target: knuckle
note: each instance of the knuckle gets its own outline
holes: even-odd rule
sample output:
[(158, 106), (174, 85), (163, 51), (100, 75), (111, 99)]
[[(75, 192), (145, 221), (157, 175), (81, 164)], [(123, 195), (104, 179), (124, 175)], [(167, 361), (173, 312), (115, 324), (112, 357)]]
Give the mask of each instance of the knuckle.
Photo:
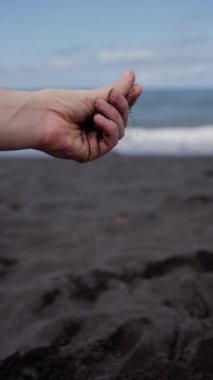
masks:
[(112, 120), (109, 120), (109, 128), (113, 131), (117, 129), (117, 123)]
[(93, 103), (95, 108), (99, 106), (100, 99), (98, 96), (96, 99), (95, 97), (94, 103)]
[(108, 102), (114, 101), (113, 100), (114, 98), (116, 93), (116, 89), (114, 88), (113, 88), (109, 91), (108, 95), (108, 99), (107, 97)]
[(116, 102), (120, 100), (119, 99), (122, 95), (120, 91), (118, 89), (114, 88), (112, 88), (109, 93), (108, 96), (108, 102), (112, 104), (118, 103)]

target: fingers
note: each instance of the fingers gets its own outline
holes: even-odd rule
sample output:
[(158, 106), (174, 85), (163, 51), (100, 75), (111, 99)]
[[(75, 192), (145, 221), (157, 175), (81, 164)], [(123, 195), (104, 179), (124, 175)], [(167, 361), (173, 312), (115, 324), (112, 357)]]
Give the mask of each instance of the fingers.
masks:
[(126, 97), (129, 107), (130, 108), (134, 105), (140, 95), (142, 94), (143, 90), (142, 86), (141, 86), (137, 84), (135, 84), (135, 85), (131, 87)]
[[(107, 119), (113, 121), (116, 126), (118, 130), (118, 135), (120, 140), (124, 135), (125, 123), (123, 118), (121, 117), (123, 116), (121, 112), (119, 113), (120, 110), (116, 106), (117, 103), (119, 103), (119, 97), (123, 98), (123, 96), (119, 93), (118, 92), (118, 97), (114, 96), (116, 97), (111, 96), (114, 100), (115, 106), (109, 103), (103, 99), (101, 98), (97, 98), (94, 104), (97, 112), (99, 113)], [(128, 113), (128, 105), (126, 100), (126, 104), (124, 106), (125, 110), (124, 111), (125, 114)], [(116, 101), (114, 98), (118, 99)]]
[(90, 159), (94, 159), (110, 151), (113, 147), (117, 145), (119, 139), (121, 139), (124, 135), (125, 129), (128, 119), (129, 110), (134, 104), (142, 92), (142, 88), (139, 84), (134, 84), (135, 76), (131, 70), (126, 70), (120, 79), (115, 82), (112, 87), (108, 86), (100, 89), (91, 90), (94, 101), (93, 106), (95, 109), (95, 114), (93, 118), (95, 130), (97, 131), (90, 134)]
[[(125, 128), (127, 123), (129, 110), (135, 103), (141, 94), (143, 90), (141, 86), (135, 83), (130, 89), (125, 98), (117, 88), (113, 88), (109, 91), (107, 101), (101, 98), (97, 98), (94, 103), (96, 110), (102, 114), (104, 114), (107, 118), (111, 119), (118, 124), (120, 130), (122, 130), (123, 124), (122, 126), (121, 117)], [(109, 105), (114, 106), (109, 108)]]
[(115, 146), (117, 145), (119, 138), (119, 131), (115, 122), (106, 118), (106, 117), (100, 114), (95, 114), (94, 119), (94, 123), (97, 130), (101, 132), (101, 135), (100, 144), (102, 148), (101, 150), (102, 150), (101, 154), (104, 154), (110, 150)]
[(125, 126), (126, 126), (128, 118), (129, 106), (127, 100), (117, 89), (113, 88), (109, 93), (108, 97), (108, 101), (117, 109), (121, 116), (123, 120)]
[(104, 119), (98, 118), (98, 124), (103, 125), (99, 121), (106, 122), (106, 120), (110, 121), (110, 120), (114, 123), (114, 127), (118, 128), (118, 138), (120, 139), (124, 136), (125, 128), (128, 118), (129, 111), (129, 107), (132, 107), (140, 95), (142, 91), (142, 87), (136, 84), (132, 86), (125, 98), (118, 89), (114, 88), (110, 90), (107, 101), (102, 98), (97, 98), (94, 103), (95, 108), (96, 112), (104, 117)]

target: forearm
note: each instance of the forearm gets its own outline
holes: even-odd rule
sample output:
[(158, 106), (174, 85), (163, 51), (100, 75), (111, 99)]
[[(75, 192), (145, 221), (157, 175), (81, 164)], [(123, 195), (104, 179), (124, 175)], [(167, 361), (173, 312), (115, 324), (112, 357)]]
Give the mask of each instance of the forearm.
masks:
[(16, 91), (5, 89), (0, 89), (0, 150), (12, 150), (19, 149), (32, 148), (36, 147), (38, 116), (38, 107), (36, 99), (36, 93), (28, 91)]

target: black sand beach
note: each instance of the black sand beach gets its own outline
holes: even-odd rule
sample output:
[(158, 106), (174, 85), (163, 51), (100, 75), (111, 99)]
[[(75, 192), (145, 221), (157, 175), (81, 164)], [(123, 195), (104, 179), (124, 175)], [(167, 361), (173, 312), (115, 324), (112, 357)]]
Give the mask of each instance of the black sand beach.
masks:
[(0, 380), (187, 380), (213, 380), (213, 158), (161, 158), (125, 157), (110, 155), (99, 161), (86, 165), (52, 159), (18, 160), (1, 159), (0, 164), (0, 375)]

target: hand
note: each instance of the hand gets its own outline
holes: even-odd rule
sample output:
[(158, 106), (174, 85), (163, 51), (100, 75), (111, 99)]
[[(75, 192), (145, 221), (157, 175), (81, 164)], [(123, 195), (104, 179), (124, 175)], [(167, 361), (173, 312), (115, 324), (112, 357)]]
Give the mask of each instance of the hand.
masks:
[(135, 80), (134, 74), (130, 69), (124, 72), (121, 78), (109, 86), (92, 90), (42, 90), (38, 92), (42, 111), (39, 124), (39, 143), (36, 148), (56, 157), (72, 159), (81, 162), (87, 162), (95, 159), (109, 152), (118, 142), (118, 140), (124, 136), (125, 128), (127, 124), (129, 109), (135, 102), (142, 92), (141, 86), (134, 84)]

